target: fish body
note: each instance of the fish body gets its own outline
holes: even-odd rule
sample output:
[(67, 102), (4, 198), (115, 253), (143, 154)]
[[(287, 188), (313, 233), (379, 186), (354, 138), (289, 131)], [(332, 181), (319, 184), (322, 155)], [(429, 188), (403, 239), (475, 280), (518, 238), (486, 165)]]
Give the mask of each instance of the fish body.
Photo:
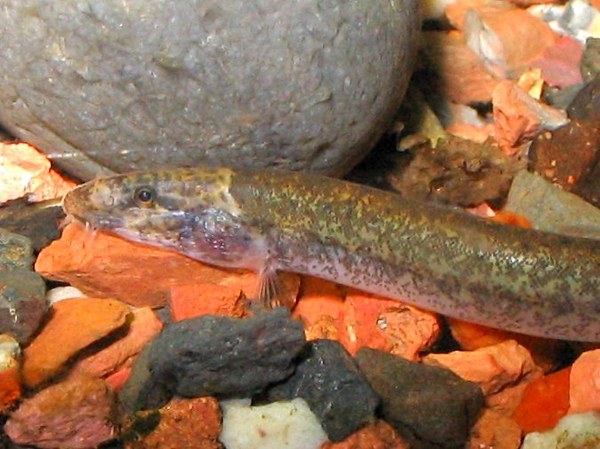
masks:
[(420, 203), (389, 192), (317, 175), (264, 170), (232, 170), (225, 168), (191, 168), (162, 170), (119, 175), (86, 183), (66, 195), (63, 204), (66, 213), (96, 228), (105, 230), (131, 240), (169, 248), (201, 261), (219, 266), (248, 268), (265, 273), (281, 270), (312, 275), (394, 299), (400, 300), (449, 316), (494, 327), (532, 335), (583, 341), (600, 341), (600, 240), (570, 237), (504, 225), (478, 218), (455, 208)]

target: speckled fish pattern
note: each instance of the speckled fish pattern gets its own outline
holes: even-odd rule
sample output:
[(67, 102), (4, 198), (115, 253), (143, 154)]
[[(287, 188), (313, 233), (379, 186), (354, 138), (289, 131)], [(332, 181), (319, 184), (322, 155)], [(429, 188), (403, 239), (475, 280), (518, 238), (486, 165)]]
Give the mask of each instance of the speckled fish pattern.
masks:
[(570, 237), (500, 224), (476, 217), (458, 209), (413, 201), (396, 194), (318, 175), (270, 170), (232, 170), (225, 168), (185, 168), (119, 175), (86, 183), (67, 194), (63, 202), (66, 213), (96, 228), (108, 231), (128, 239), (168, 248), (204, 262), (221, 266), (250, 268), (258, 271), (281, 270), (311, 275), (405, 302), (449, 316), (502, 329), (538, 336), (583, 341), (600, 341), (600, 240)]

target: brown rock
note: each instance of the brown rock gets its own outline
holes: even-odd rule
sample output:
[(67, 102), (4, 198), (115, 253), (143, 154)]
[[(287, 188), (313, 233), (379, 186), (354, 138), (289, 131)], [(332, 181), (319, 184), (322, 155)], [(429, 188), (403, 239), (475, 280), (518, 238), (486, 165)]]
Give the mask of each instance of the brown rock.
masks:
[(25, 384), (29, 387), (34, 387), (44, 382), (61, 371), (68, 360), (79, 351), (124, 325), (130, 312), (127, 305), (116, 300), (87, 298), (76, 298), (57, 302), (50, 308), (50, 318), (41, 331), (24, 351), (23, 370), (23, 377)]
[(4, 428), (9, 437), (18, 444), (31, 445), (45, 449), (67, 448), (74, 449), (87, 449), (95, 447), (115, 437), (116, 410), (114, 394), (108, 385), (102, 380), (84, 377), (74, 377), (45, 389), (23, 402), (16, 411), (12, 413)]
[(130, 430), (125, 434), (129, 439), (125, 444), (126, 449), (219, 449), (224, 448), (218, 440), (221, 429), (221, 414), (218, 401), (210, 396), (191, 399), (174, 399), (159, 411), (160, 421), (155, 429), (146, 435), (135, 435), (132, 431), (132, 425), (141, 420), (151, 418), (157, 412), (139, 412), (130, 424)]
[(408, 444), (401, 439), (391, 425), (381, 420), (376, 422), (359, 430), (342, 441), (336, 443), (328, 442), (324, 443), (320, 449), (409, 449)]
[(147, 343), (162, 330), (163, 324), (153, 311), (148, 307), (143, 307), (132, 311), (126, 334), (108, 346), (99, 351), (85, 357), (77, 361), (73, 366), (71, 370), (73, 374), (86, 374), (96, 377), (103, 377), (120, 369), (131, 358), (138, 354)]
[(488, 409), (484, 409), (480, 417), (471, 431), (471, 436), (466, 449), (480, 449), (484, 448), (503, 449), (518, 449), (521, 444), (521, 430), (515, 421), (509, 417), (496, 411)]
[(586, 199), (596, 205), (600, 205), (600, 188), (597, 175), (600, 171), (600, 161), (600, 131), (597, 125), (597, 120), (574, 120), (551, 134), (542, 134), (535, 140), (531, 148), (530, 155), (531, 162), (535, 171), (547, 179), (568, 191), (578, 192), (583, 184), (588, 183), (587, 189), (592, 193), (591, 197), (584, 194)]

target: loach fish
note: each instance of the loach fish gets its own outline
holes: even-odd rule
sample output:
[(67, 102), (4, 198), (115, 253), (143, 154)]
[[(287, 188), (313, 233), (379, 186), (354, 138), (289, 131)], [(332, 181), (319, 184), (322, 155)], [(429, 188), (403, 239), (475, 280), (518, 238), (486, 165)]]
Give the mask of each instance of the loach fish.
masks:
[(104, 230), (127, 239), (171, 249), (195, 259), (218, 266), (254, 269), (266, 280), (279, 270), (312, 275), (464, 320), (526, 334), (572, 340), (600, 342), (600, 240), (570, 237), (500, 224), (473, 216), (459, 209), (413, 201), (393, 193), (317, 175), (256, 169), (236, 170), (225, 168), (182, 168), (125, 174), (94, 180), (77, 187), (65, 196), (63, 204), (66, 213), (96, 229)]

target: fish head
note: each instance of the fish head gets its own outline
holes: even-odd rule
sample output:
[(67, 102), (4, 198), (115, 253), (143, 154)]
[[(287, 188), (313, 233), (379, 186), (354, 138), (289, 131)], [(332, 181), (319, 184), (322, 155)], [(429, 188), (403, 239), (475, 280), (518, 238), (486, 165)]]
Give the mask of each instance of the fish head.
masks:
[(64, 196), (63, 207), (66, 214), (94, 229), (103, 230), (129, 240), (172, 249), (193, 258), (217, 265), (250, 268), (254, 268), (265, 255), (263, 240), (256, 230), (245, 223), (239, 206), (229, 191), (232, 173), (228, 168), (206, 169), (194, 168), (190, 169), (169, 169), (118, 175), (94, 180), (76, 187)]

